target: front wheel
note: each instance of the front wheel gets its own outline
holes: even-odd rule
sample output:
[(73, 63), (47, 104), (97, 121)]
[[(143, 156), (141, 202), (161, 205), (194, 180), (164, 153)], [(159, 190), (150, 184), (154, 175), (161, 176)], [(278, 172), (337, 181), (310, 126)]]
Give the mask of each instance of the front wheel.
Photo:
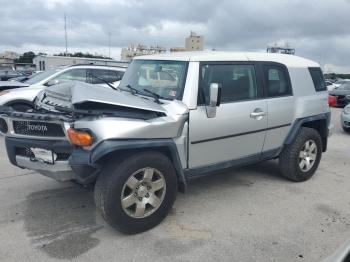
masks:
[(286, 145), (279, 157), (279, 162), (280, 170), (283, 176), (293, 181), (297, 182), (301, 182), (305, 181), (309, 179), (313, 176), (317, 169), (321, 159), (322, 153), (322, 140), (317, 130), (310, 128), (302, 127), (299, 131), (294, 141), (290, 145)]
[(176, 197), (177, 189), (177, 177), (173, 166), (170, 160), (163, 154), (156, 152), (141, 152), (119, 161), (114, 161), (112, 158), (100, 175), (95, 186), (95, 202), (97, 207), (106, 221), (118, 230), (124, 233), (130, 234), (139, 233), (150, 229), (159, 224), (166, 216), (172, 207)]

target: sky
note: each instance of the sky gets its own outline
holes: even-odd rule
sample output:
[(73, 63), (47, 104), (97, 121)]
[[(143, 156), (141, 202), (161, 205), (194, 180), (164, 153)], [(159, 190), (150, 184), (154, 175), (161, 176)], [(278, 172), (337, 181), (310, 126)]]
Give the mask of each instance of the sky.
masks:
[(158, 45), (168, 48), (176, 46), (184, 46), (185, 38), (192, 31), (204, 36), (205, 48), (228, 51), (265, 51), (267, 45), (276, 42), (286, 42), (296, 49), (296, 54), (319, 62), (326, 72), (350, 73), (350, 0), (204, 0), (139, 0), (0, 0), (0, 52), (10, 50), (22, 53), (29, 50), (51, 54), (65, 52), (64, 25), (64, 15), (67, 15), (68, 52), (80, 51), (100, 54), (108, 56), (109, 50), (109, 33), (111, 45), (111, 58), (120, 59), (121, 48), (134, 44)]

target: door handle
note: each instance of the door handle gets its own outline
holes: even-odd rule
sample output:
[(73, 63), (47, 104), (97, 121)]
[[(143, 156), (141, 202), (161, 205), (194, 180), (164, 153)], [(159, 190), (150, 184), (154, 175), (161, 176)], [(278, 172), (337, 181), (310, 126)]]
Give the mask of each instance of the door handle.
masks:
[(254, 119), (258, 120), (262, 119), (263, 116), (266, 116), (266, 112), (265, 112), (258, 108), (259, 109), (255, 109), (251, 114), (250, 112), (250, 117)]

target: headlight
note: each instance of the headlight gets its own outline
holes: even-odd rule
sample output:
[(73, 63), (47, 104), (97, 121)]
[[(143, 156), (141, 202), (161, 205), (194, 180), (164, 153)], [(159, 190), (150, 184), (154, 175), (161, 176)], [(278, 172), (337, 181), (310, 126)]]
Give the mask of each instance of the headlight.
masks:
[(346, 114), (350, 114), (350, 106), (349, 105), (345, 107), (343, 112)]
[(1, 91), (0, 94), (0, 96), (4, 95), (10, 92), (8, 91), (4, 90), (6, 91)]

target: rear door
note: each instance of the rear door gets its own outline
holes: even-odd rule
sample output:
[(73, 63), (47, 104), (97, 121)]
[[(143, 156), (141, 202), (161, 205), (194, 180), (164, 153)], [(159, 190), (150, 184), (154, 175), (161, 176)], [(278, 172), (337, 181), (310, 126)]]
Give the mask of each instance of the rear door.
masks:
[[(292, 87), (288, 70), (284, 65), (277, 63), (261, 63), (261, 70), (264, 77), (263, 83), (264, 82), (266, 98), (268, 110), (268, 129), (263, 150), (265, 154), (271, 153), (272, 155), (282, 146), (289, 131), (294, 118), (295, 111), (295, 99), (293, 95)], [(264, 156), (268, 158), (268, 155)]]
[[(234, 63), (202, 62), (200, 65), (198, 105), (196, 109), (190, 111), (189, 126), (189, 168), (195, 168), (238, 159), (249, 158), (259, 158), (262, 150), (267, 128), (267, 104), (263, 97), (263, 88), (260, 81), (258, 81), (256, 67), (254, 63)], [(215, 118), (207, 118), (206, 105), (209, 101), (209, 87), (211, 83), (216, 83), (221, 84), (222, 88), (221, 95), (221, 104), (217, 109)]]

